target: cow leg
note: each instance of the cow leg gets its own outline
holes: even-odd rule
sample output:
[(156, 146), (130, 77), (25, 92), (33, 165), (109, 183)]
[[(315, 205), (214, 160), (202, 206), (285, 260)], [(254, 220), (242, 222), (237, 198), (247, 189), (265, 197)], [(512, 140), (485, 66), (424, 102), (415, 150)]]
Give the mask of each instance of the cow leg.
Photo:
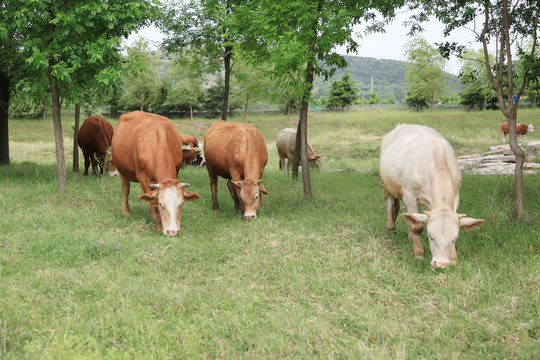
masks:
[(219, 206), (217, 198), (218, 184), (218, 179), (217, 175), (209, 173), (210, 181), (211, 191), (213, 206), (213, 210), (217, 211), (219, 210)]
[(245, 213), (244, 212), (244, 208), (242, 203), (239, 198), (236, 186), (230, 181), (232, 180), (228, 180), (227, 184), (232, 198), (235, 204), (235, 208), (237, 212)]
[(93, 175), (96, 175), (97, 177), (97, 173), (96, 169), (97, 165), (97, 161), (94, 155), (93, 157), (92, 155), (91, 159), (91, 163), (92, 167)]
[[(422, 225), (412, 226), (408, 221), (408, 237), (413, 239), (413, 254), (415, 258), (422, 259), (424, 255), (424, 248), (422, 242), (421, 235), (424, 227), (423, 223)], [(404, 194), (403, 200), (406, 206), (407, 212), (412, 213), (419, 213), (419, 207), (416, 200), (416, 197), (412, 196), (408, 196)]]
[(503, 145), (505, 142), (506, 138), (506, 134), (503, 134)]
[(280, 155), (279, 158), (279, 169), (283, 171), (286, 171), (287, 167), (286, 162), (286, 158)]
[(89, 154), (85, 151), (83, 151), (84, 163), (85, 169), (83, 174), (84, 176), (88, 176), (88, 171), (90, 164), (90, 158)]
[(129, 216), (130, 214), (130, 210), (128, 200), (129, 195), (130, 191), (130, 181), (122, 177), (122, 183), (123, 203), (123, 207), (122, 211), (125, 216)]
[(385, 191), (384, 195), (386, 204), (387, 204), (387, 215), (386, 226), (388, 231), (396, 233), (395, 223), (397, 216), (399, 212), (399, 200)]

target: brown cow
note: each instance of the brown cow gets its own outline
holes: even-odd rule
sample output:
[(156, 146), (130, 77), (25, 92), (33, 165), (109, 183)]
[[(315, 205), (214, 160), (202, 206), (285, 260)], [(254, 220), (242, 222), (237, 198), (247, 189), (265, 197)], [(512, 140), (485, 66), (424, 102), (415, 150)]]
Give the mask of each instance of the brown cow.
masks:
[(111, 177), (118, 177), (118, 173), (111, 159), (111, 153), (109, 150), (112, 140), (114, 131), (112, 125), (104, 118), (97, 116), (93, 116), (86, 119), (78, 131), (77, 138), (78, 145), (81, 149), (83, 154), (85, 167), (84, 174), (86, 177), (91, 163), (93, 174), (97, 175), (96, 168), (99, 164), (100, 170), (100, 174), (103, 174), (103, 168)]
[[(289, 171), (292, 167), (293, 160), (296, 146), (296, 139), (297, 129), (285, 128), (278, 133), (276, 140), (276, 145), (279, 156), (279, 169)], [(308, 141), (307, 143), (308, 163), (311, 168), (322, 168), (322, 162), (321, 158), (325, 155), (316, 155)]]
[(261, 132), (250, 125), (242, 123), (231, 123), (220, 120), (207, 130), (204, 136), (204, 155), (210, 179), (213, 204), (213, 210), (219, 210), (219, 205), (217, 199), (218, 176), (228, 179), (228, 186), (237, 211), (241, 211), (245, 219), (256, 219), (256, 211), (261, 203), (262, 194), (268, 195), (268, 191), (261, 185), (264, 168), (268, 160), (266, 144)]
[(192, 147), (193, 148), (197, 148), (199, 147), (199, 143), (196, 137), (191, 135), (184, 134), (180, 134), (182, 145), (188, 146), (188, 145)]
[[(529, 133), (534, 133), (534, 128), (532, 124), (527, 124), (529, 125), (518, 123), (516, 125), (516, 129), (517, 135), (520, 135), (524, 137), (525, 140), (526, 136), (526, 134)], [(503, 135), (503, 143), (505, 143), (506, 139), (506, 137), (509, 133), (509, 129), (508, 122), (503, 122), (501, 126), (501, 132)]]
[(183, 164), (187, 165), (191, 165), (196, 159), (197, 156), (200, 152), (200, 150), (186, 149), (182, 149), (182, 152)]
[(151, 216), (156, 219), (157, 231), (161, 231), (167, 236), (176, 236), (180, 228), (181, 209), (184, 201), (190, 201), (199, 199), (200, 195), (184, 189), (190, 184), (182, 183), (177, 180), (178, 172), (182, 164), (182, 157), (180, 135), (174, 124), (165, 117), (140, 111), (135, 111), (120, 116), (112, 143), (112, 149), (113, 159), (122, 178), (123, 206), (123, 215), (130, 215), (128, 200), (130, 189), (130, 182), (139, 182), (144, 193), (138, 198), (148, 202)]

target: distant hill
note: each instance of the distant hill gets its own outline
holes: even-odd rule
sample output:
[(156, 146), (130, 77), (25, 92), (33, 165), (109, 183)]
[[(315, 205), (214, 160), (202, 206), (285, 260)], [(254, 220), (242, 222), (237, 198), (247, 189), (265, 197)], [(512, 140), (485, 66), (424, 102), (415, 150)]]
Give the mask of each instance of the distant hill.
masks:
[[(406, 96), (405, 73), (408, 63), (403, 61), (377, 59), (373, 58), (352, 56), (344, 55), (348, 65), (346, 68), (337, 70), (333, 77), (326, 82), (321, 78), (317, 78), (314, 82), (314, 97), (318, 98), (322, 96), (327, 96), (331, 85), (334, 80), (340, 80), (345, 72), (348, 71), (352, 80), (356, 85), (359, 90), (359, 95), (363, 98), (368, 98), (371, 88), (371, 76), (373, 76), (373, 90), (381, 100), (391, 98), (393, 94), (398, 102)], [(458, 77), (448, 73), (449, 84), (448, 88), (450, 93), (459, 92), (461, 88)]]

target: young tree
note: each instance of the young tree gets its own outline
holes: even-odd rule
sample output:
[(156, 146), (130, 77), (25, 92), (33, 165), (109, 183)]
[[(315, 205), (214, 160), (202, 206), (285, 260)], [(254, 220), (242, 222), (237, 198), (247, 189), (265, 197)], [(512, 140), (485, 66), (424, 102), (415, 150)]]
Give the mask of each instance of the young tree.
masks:
[(298, 126), (295, 162), (293, 166), (293, 177), (298, 175), (298, 159), (302, 160), (302, 169), (304, 193), (307, 198), (312, 198), (311, 185), (307, 160), (307, 129), (308, 107), (313, 88), (314, 77), (320, 75), (326, 78), (333, 73), (336, 67), (342, 67), (346, 65), (344, 58), (333, 51), (338, 46), (345, 46), (348, 52), (357, 50), (357, 43), (353, 37), (353, 26), (364, 20), (374, 19), (374, 15), (369, 9), (377, 9), (384, 15), (393, 15), (394, 8), (404, 3), (398, 2), (374, 1), (370, 2), (317, 0), (294, 0), (283, 2), (278, 2), (271, 0), (261, 0), (252, 2), (246, 2), (244, 6), (237, 9), (230, 28), (232, 33), (244, 36), (236, 49), (244, 61), (260, 64), (265, 63), (272, 67), (273, 72), (278, 76), (300, 72), (301, 78), (290, 78), (290, 86), (295, 89), (296, 95), (302, 100)]
[(432, 46), (423, 38), (416, 38), (406, 43), (406, 53), (408, 60), (411, 64), (406, 71), (406, 82), (409, 89), (408, 97), (420, 102), (424, 100), (431, 102), (431, 111), (433, 111), (435, 96), (441, 94), (446, 81), (446, 76), (444, 71), (445, 61), (436, 48)]
[(158, 68), (160, 59), (157, 51), (151, 49), (148, 40), (143, 38), (138, 38), (133, 45), (126, 48), (127, 56), (125, 61), (128, 71), (128, 75), (124, 80), (125, 87), (124, 93), (119, 100), (119, 104), (127, 109), (133, 110), (137, 109), (142, 111), (147, 110), (149, 106), (153, 101), (159, 89), (159, 79)]
[(229, 24), (234, 15), (237, 3), (242, 1), (228, 0), (171, 0), (166, 3), (162, 10), (158, 25), (166, 35), (162, 46), (170, 53), (177, 53), (189, 49), (198, 49), (207, 65), (207, 71), (215, 73), (221, 70), (221, 64), (224, 69), (224, 89), (221, 116), (223, 120), (227, 120), (228, 103), (230, 88), (230, 78), (232, 67), (233, 48), (232, 43), (236, 40), (230, 33)]
[[(525, 152), (517, 143), (516, 125), (519, 101), (524, 92), (531, 73), (536, 67), (525, 67), (519, 84), (514, 85), (514, 55), (518, 52), (522, 58), (531, 60), (531, 65), (538, 62), (534, 60), (538, 36), (540, 8), (537, 1), (523, 0), (499, 0), (478, 2), (473, 0), (461, 1), (457, 3), (440, 0), (432, 1), (423, 0), (415, 2), (415, 6), (421, 6), (424, 11), (417, 19), (426, 18), (428, 14), (433, 14), (446, 25), (445, 34), (449, 34), (458, 27), (465, 27), (474, 32), (477, 41), (482, 44), (484, 55), (484, 63), (489, 80), (497, 95), (499, 106), (509, 124), (510, 146), (516, 157), (515, 176), (515, 200), (516, 216), (521, 219), (524, 215), (523, 192), (523, 170), (525, 159)], [(460, 56), (463, 50), (464, 46), (457, 43), (448, 43), (440, 44), (439, 50), (446, 56), (453, 52)], [(526, 54), (522, 46), (526, 40), (532, 38), (532, 46)], [(489, 56), (489, 45), (495, 46), (495, 66)]]
[[(81, 0), (76, 2), (68, 0), (12, 0), (7, 7), (2, 6), (1, 26), (2, 34), (16, 34), (20, 41), (20, 50), (25, 60), (24, 66), (27, 73), (22, 80), (28, 87), (35, 88), (43, 85), (38, 79), (47, 78), (47, 89), (51, 92), (55, 138), (59, 192), (63, 193), (67, 184), (66, 179), (65, 159), (60, 110), (60, 97), (70, 99), (75, 102), (83, 91), (82, 87), (87, 86), (89, 78), (98, 83), (109, 84), (120, 74), (119, 47), (121, 41), (120, 37), (127, 36), (136, 28), (143, 25), (154, 10), (153, 0), (110, 0), (106, 2), (98, 0)], [(83, 81), (78, 81), (76, 76), (86, 74)]]
[(344, 111), (346, 107), (350, 106), (358, 97), (358, 90), (355, 83), (351, 81), (350, 75), (347, 70), (340, 81), (335, 81), (331, 84), (330, 91), (327, 102), (326, 107), (332, 109), (340, 109)]
[[(497, 95), (490, 83), (486, 70), (484, 62), (484, 55), (483, 50), (468, 50), (464, 52), (461, 60), (462, 66), (459, 75), (460, 80), (463, 85), (461, 104), (471, 107), (477, 107), (485, 110), (488, 106), (489, 103), (491, 107), (497, 103)], [(490, 54), (490, 61), (493, 62), (493, 56)]]

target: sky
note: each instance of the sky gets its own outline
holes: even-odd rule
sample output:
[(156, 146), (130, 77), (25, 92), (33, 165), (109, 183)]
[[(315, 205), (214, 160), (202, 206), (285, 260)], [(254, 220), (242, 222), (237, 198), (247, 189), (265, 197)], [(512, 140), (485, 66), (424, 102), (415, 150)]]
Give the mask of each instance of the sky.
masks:
[[(385, 27), (385, 33), (379, 33), (367, 35), (362, 39), (356, 37), (360, 46), (356, 54), (348, 54), (353, 56), (370, 57), (380, 59), (399, 60), (406, 61), (405, 48), (407, 42), (412, 39), (407, 34), (408, 30), (402, 23), (409, 18), (410, 14), (406, 13), (399, 13), (393, 22)], [(425, 39), (434, 47), (436, 42), (452, 41), (457, 41), (461, 44), (471, 48), (480, 48), (480, 44), (475, 41), (473, 31), (466, 29), (460, 29), (456, 30), (446, 38), (443, 35), (444, 26), (437, 20), (433, 19), (424, 25), (425, 31), (419, 35)], [(142, 36), (149, 40), (155, 44), (159, 44), (163, 40), (163, 35), (155, 26), (149, 26), (139, 30), (138, 34), (133, 34), (127, 39), (127, 43), (131, 44), (137, 37)], [(456, 57), (451, 57), (447, 63), (445, 69), (447, 72), (458, 75), (461, 65), (459, 61)], [(344, 50), (338, 48), (337, 52), (341, 54), (346, 54)], [(360, 31), (360, 27), (354, 29)]]

